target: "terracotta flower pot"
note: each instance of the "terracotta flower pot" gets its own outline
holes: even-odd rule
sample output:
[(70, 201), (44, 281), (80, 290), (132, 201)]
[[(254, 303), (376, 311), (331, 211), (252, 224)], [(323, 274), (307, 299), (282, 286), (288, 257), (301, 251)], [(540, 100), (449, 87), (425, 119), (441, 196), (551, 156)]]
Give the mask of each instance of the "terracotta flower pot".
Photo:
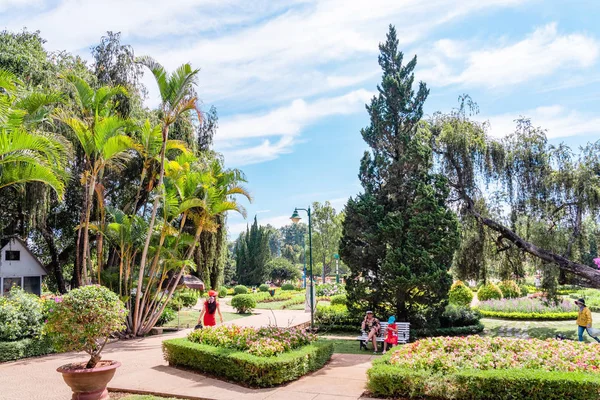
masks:
[[(64, 380), (73, 391), (72, 400), (105, 400), (110, 398), (107, 389), (107, 384), (113, 377), (117, 368), (121, 366), (121, 363), (117, 361), (104, 360), (99, 363), (102, 365), (89, 369), (82, 368), (86, 363), (78, 364), (68, 364), (60, 367), (56, 370), (62, 374)], [(81, 368), (76, 367), (81, 366)]]

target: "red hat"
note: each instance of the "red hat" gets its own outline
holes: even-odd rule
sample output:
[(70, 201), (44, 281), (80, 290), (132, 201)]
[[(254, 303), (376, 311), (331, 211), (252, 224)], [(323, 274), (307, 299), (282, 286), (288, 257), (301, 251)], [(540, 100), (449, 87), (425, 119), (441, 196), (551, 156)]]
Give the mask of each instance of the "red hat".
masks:
[(213, 290), (209, 290), (208, 295), (210, 297), (217, 297), (218, 293), (217, 292)]

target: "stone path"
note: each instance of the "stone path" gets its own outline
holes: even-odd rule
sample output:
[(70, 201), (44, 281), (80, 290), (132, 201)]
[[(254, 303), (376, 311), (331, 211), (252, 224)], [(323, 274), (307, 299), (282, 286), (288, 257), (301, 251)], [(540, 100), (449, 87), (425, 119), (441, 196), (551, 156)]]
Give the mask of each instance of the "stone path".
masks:
[[(102, 358), (118, 360), (122, 363), (110, 385), (110, 389), (127, 391), (152, 392), (172, 396), (220, 400), (250, 400), (275, 399), (283, 396), (287, 400), (347, 400), (358, 399), (365, 389), (366, 371), (371, 365), (372, 355), (335, 355), (330, 363), (322, 369), (287, 385), (271, 389), (250, 389), (190, 372), (169, 367), (162, 357), (161, 344), (164, 339), (185, 336), (190, 330), (184, 330), (171, 334), (119, 342), (108, 345)], [(86, 359), (86, 355), (82, 353), (65, 353), (0, 364), (0, 400), (38, 399), (51, 400), (66, 400), (70, 398), (70, 390), (62, 380), (61, 376), (54, 370), (61, 365)], [(310, 315), (302, 311), (284, 310), (259, 310), (256, 315), (228, 322), (243, 326), (262, 326), (275, 323), (279, 326), (292, 326), (305, 323), (310, 320)]]

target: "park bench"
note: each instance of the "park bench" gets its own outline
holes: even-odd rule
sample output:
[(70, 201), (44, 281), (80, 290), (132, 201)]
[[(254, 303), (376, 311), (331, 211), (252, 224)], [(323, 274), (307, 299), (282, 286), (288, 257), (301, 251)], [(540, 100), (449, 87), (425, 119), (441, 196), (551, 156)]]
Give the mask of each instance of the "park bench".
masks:
[[(404, 344), (408, 343), (410, 335), (410, 323), (406, 322), (396, 322), (397, 327), (398, 331), (398, 344)], [(385, 339), (387, 330), (388, 322), (380, 322), (380, 330), (379, 334), (375, 340), (379, 343), (383, 343)], [(363, 343), (367, 341), (368, 336), (368, 332), (361, 330), (361, 335), (356, 338), (359, 342), (360, 347), (362, 350)]]

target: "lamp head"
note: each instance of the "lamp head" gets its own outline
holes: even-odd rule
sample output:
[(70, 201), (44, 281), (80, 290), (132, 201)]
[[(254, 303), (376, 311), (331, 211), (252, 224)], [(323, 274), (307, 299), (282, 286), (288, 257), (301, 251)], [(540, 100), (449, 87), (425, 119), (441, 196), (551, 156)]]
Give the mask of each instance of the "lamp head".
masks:
[(297, 209), (295, 209), (291, 217), (289, 218), (291, 219), (293, 223), (297, 224), (301, 219), (301, 218), (299, 214)]

